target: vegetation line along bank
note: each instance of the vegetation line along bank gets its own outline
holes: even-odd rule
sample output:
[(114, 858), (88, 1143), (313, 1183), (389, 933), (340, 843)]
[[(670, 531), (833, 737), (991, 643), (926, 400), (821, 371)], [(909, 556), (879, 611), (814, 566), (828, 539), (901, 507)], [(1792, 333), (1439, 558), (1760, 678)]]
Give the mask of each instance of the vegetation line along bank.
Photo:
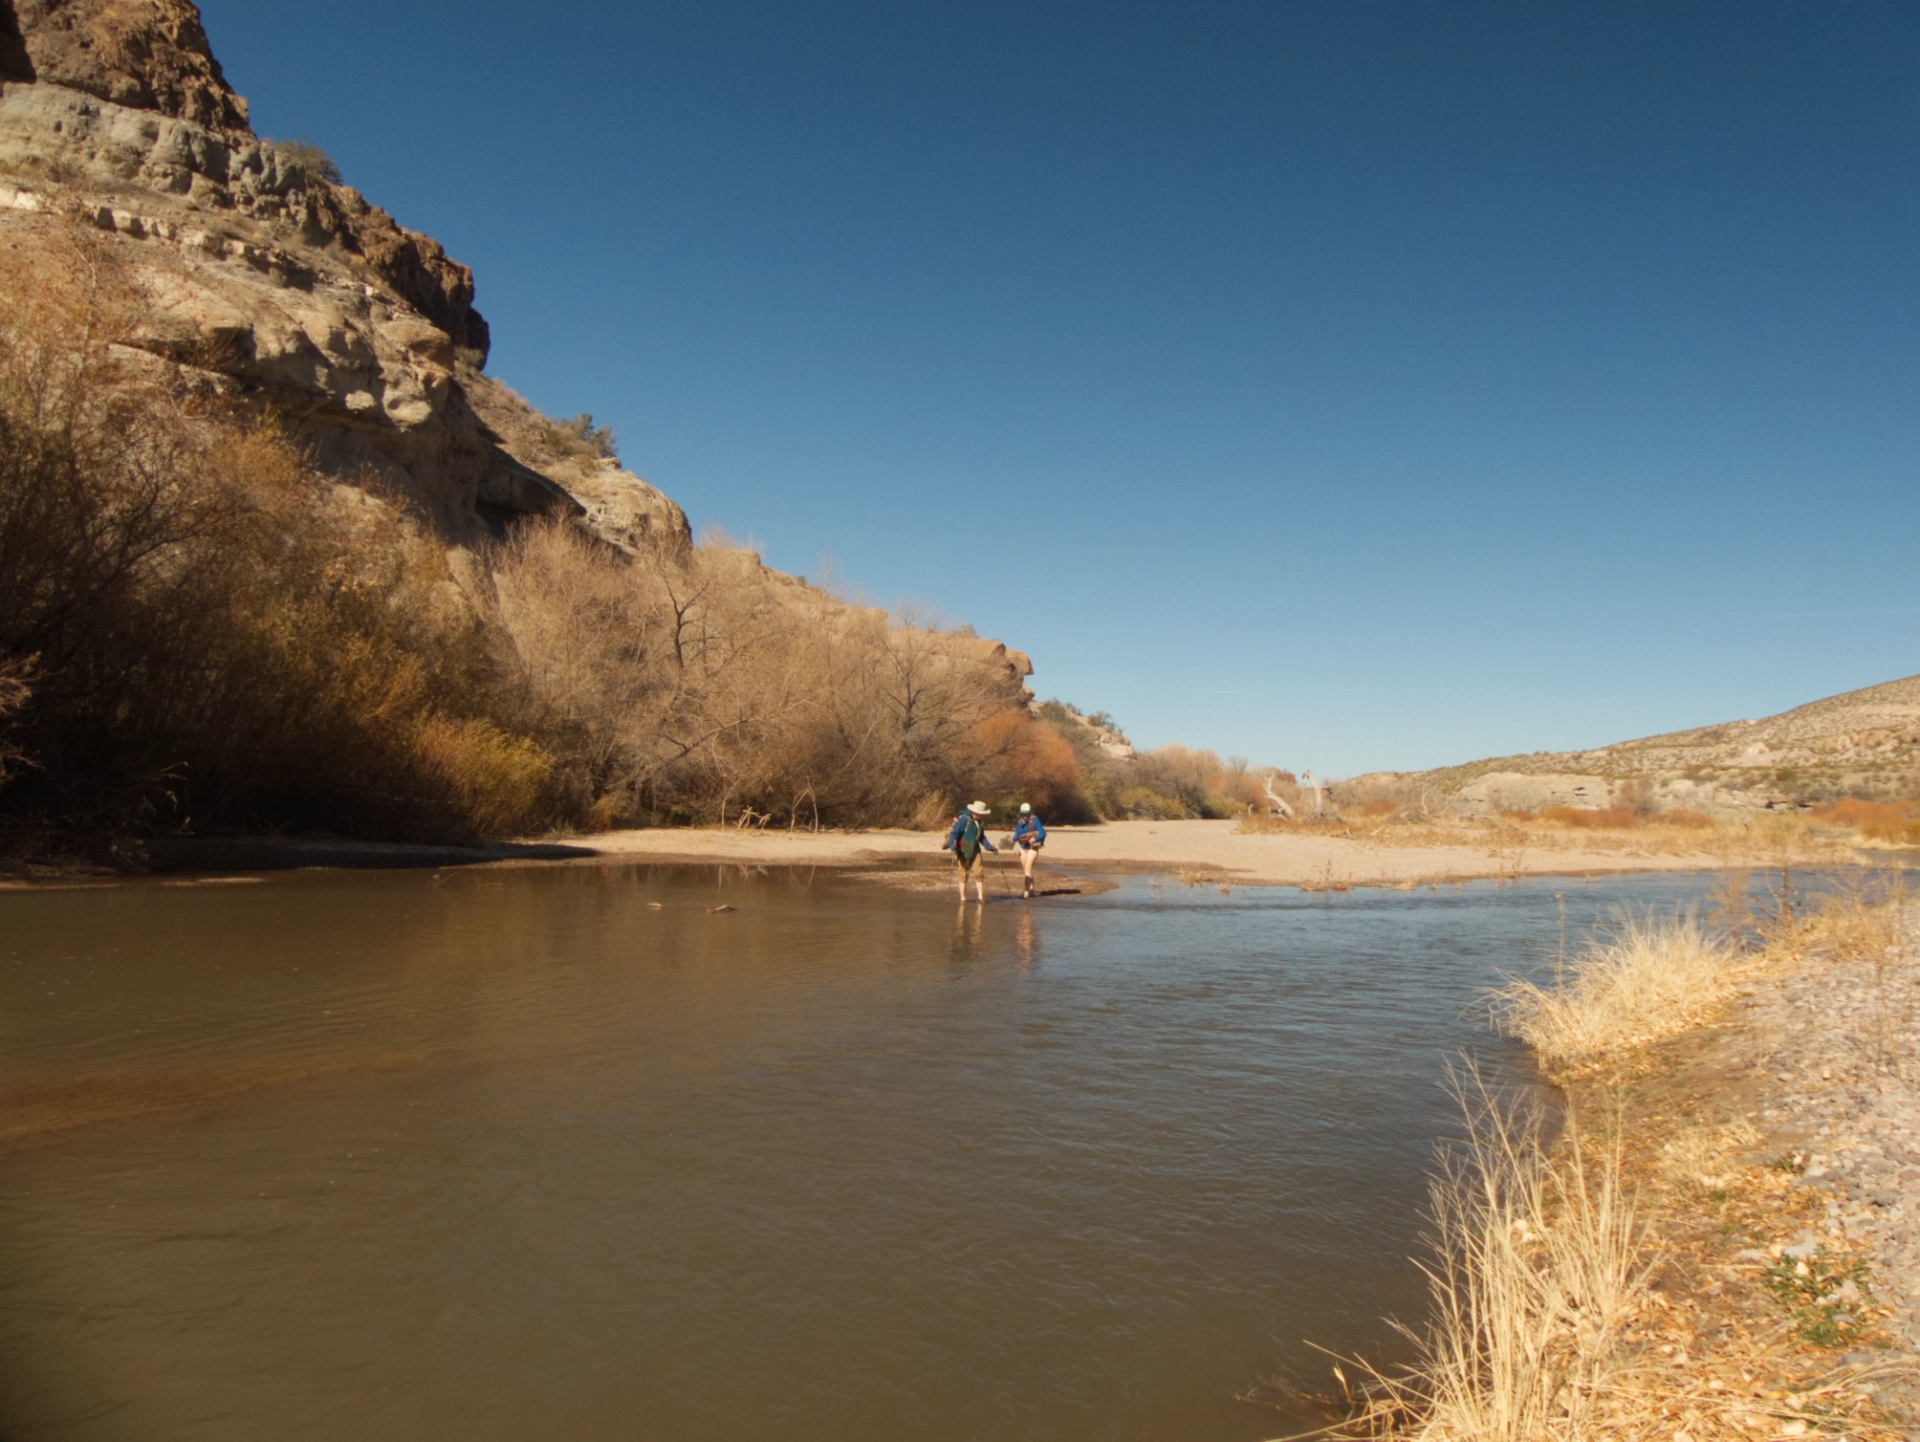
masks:
[(1557, 1134), (1540, 1114), (1493, 1095), (1470, 1069), (1457, 1077), (1467, 1140), (1444, 1154), (1432, 1190), (1429, 1321), (1410, 1333), (1419, 1360), (1398, 1372), (1358, 1368), (1366, 1383), (1318, 1400), (1339, 1416), (1329, 1434), (1429, 1441), (1595, 1442), (1826, 1435), (1903, 1440), (1920, 1413), (1920, 1190), (1899, 1176), (1890, 1150), (1873, 1144), (1860, 1154), (1890, 1157), (1877, 1172), (1837, 1162), (1843, 1137), (1919, 1122), (1920, 913), (1895, 880), (1833, 891), (1812, 903), (1779, 881), (1756, 911), (1743, 873), (1721, 888), (1714, 927), (1693, 916), (1629, 919), (1570, 958), (1547, 985), (1515, 980), (1491, 999), (1499, 1025), (1528, 1044), (1566, 1098)]

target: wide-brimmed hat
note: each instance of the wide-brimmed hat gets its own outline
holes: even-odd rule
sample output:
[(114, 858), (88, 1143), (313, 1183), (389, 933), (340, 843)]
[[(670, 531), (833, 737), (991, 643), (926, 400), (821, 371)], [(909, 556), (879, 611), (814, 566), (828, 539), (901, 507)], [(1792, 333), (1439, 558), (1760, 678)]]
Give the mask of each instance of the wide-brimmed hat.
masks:
[(990, 808), (983, 802), (977, 800), (968, 804), (966, 810), (978, 816), (984, 816), (990, 814)]

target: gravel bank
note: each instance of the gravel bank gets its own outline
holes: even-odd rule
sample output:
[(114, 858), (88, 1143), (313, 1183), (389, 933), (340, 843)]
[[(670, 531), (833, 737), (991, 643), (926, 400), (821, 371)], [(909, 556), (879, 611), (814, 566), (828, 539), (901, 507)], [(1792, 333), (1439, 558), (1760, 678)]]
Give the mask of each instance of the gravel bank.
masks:
[(1767, 1265), (1865, 1257), (1873, 1298), (1894, 1312), (1884, 1324), (1894, 1339), (1892, 1351), (1834, 1352), (1831, 1361), (1875, 1366), (1874, 1396), (1920, 1440), (1920, 944), (1920, 905), (1905, 909), (1901, 941), (1890, 954), (1851, 961), (1820, 960), (1756, 981), (1712, 1046), (1722, 1075), (1745, 1093), (1741, 1108), (1759, 1134), (1749, 1153), (1783, 1169), (1799, 1169), (1792, 1189), (1809, 1193), (1811, 1217), (1793, 1236), (1739, 1254), (1746, 1262)]

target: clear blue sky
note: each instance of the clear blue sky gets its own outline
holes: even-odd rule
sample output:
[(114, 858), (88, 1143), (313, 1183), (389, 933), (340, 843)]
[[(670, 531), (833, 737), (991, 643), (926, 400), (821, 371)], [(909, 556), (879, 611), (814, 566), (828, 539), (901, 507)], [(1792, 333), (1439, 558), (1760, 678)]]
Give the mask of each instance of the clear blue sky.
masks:
[(320, 142), (365, 194), (475, 267), (497, 375), (551, 413), (587, 411), (619, 428), (623, 459), (706, 523), (758, 540), (770, 564), (812, 576), (824, 551), (874, 600), (918, 599), (1032, 654), (1037, 692), (1112, 712), (1142, 744), (1176, 740), (1330, 774), (1580, 746), (1747, 716), (1920, 670), (1920, 5), (1897, 3), (1258, 3), (958, 5), (337, 0), (325, 7), (202, 0), (214, 46), (264, 134)]

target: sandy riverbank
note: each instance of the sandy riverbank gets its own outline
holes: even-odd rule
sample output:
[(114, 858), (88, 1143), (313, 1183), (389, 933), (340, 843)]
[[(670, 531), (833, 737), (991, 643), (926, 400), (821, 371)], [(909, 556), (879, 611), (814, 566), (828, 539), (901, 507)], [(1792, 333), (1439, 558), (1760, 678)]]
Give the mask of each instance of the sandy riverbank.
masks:
[[(1597, 849), (1529, 850), (1497, 845), (1396, 846), (1320, 834), (1246, 834), (1236, 821), (1118, 821), (1095, 826), (1051, 828), (1041, 868), (1049, 870), (1192, 872), (1233, 884), (1318, 887), (1405, 886), (1482, 878), (1702, 869), (1723, 864), (1723, 857), (1702, 851), (1642, 855)], [(703, 829), (651, 829), (566, 838), (567, 844), (613, 858), (861, 867), (908, 858), (939, 859), (940, 833), (882, 830), (851, 834)], [(1002, 864), (1013, 869), (1017, 864), (1009, 855)]]
[[(1779, 867), (1778, 847), (1741, 856), (1722, 835), (1616, 833), (1527, 833), (1510, 827), (1476, 835), (1473, 827), (1457, 826), (1410, 845), (1405, 832), (1355, 836), (1320, 830), (1246, 832), (1237, 821), (1120, 821), (1051, 828), (1040, 876), (1154, 872), (1240, 886), (1293, 886), (1318, 890), (1451, 884), (1476, 879), (1702, 870), (1733, 866)], [(174, 838), (115, 846), (111, 858), (0, 867), (0, 890), (52, 885), (102, 885), (138, 873), (210, 875), (320, 868), (441, 868), (472, 865), (587, 864), (639, 860), (772, 866), (824, 866), (871, 873), (898, 886), (912, 873), (945, 875), (940, 833), (890, 829), (820, 833), (704, 828), (654, 828), (475, 845), (437, 845), (290, 837)], [(1005, 848), (994, 864), (1017, 876), (1018, 863)], [(1813, 853), (1801, 853), (1794, 864), (1808, 865)], [(1846, 858), (1832, 846), (1827, 860)]]

